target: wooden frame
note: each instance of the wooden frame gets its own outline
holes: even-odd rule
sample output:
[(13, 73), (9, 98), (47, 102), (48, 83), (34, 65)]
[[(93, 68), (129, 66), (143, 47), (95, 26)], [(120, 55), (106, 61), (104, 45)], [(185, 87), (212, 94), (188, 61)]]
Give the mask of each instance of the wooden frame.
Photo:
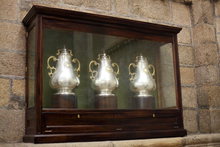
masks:
[[(36, 74), (35, 107), (31, 108), (28, 108), (28, 83), (27, 81), (26, 96), (27, 107), (26, 110), (26, 132), (24, 138), (24, 142), (44, 143), (61, 142), (84, 141), (107, 140), (136, 139), (164, 137), (174, 137), (187, 135), (183, 127), (181, 93), (178, 55), (177, 42), (177, 33), (182, 29), (180, 28), (167, 26), (118, 18), (73, 11), (39, 6), (33, 6), (23, 21), (28, 33), (34, 25), (37, 31), (36, 36), (36, 63), (35, 70)], [(75, 30), (85, 32), (103, 33), (105, 34), (129, 37), (134, 37), (140, 39), (144, 39), (167, 42), (173, 43), (173, 54), (175, 74), (175, 81), (177, 97), (176, 96), (177, 108), (173, 109), (139, 110), (121, 110), (117, 109), (105, 110), (91, 110), (57, 109), (42, 109), (42, 74), (42, 62), (43, 50), (42, 46), (43, 28), (45, 27), (57, 27), (69, 30)]]

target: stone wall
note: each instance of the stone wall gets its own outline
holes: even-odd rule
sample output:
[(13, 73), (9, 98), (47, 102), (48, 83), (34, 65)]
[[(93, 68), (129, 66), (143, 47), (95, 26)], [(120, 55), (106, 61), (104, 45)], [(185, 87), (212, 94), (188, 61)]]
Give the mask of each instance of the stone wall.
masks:
[(131, 19), (144, 21), (173, 26), (177, 26), (183, 28), (178, 36), (180, 65), (182, 89), (182, 95), (184, 119), (184, 125), (189, 135), (194, 134), (213, 133), (220, 133), (220, 59), (220, 52), (219, 48), (220, 44), (220, 1), (214, 0), (144, 0), (0, 0), (0, 142), (21, 142), (24, 132), (24, 115), (25, 99), (24, 95), (25, 91), (25, 56), (26, 52), (25, 45), (25, 30), (21, 22), (24, 17), (33, 4), (41, 5), (100, 14)]
[(209, 1), (204, 1), (199, 0), (193, 1), (192, 8), (192, 30), (193, 41), (192, 39), (193, 44), (195, 60), (195, 79), (197, 98), (198, 106), (197, 113), (198, 125), (198, 129), (199, 133), (220, 133), (220, 75), (219, 77), (220, 72), (219, 68), (220, 58), (219, 50), (218, 33), (218, 24), (219, 26), (218, 20), (220, 5), (220, 1), (213, 2)]

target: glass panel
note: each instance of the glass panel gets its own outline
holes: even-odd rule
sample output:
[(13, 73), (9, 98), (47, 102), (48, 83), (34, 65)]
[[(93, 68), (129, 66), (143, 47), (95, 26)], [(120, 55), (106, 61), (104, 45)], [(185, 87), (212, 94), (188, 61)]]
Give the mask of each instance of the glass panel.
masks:
[(35, 81), (36, 77), (35, 72), (35, 56), (36, 54), (35, 49), (36, 41), (35, 43), (36, 39), (35, 37), (36, 35), (36, 30), (34, 26), (33, 29), (29, 32), (28, 41), (28, 60), (27, 64), (28, 68), (28, 78), (27, 76), (28, 84), (28, 108), (34, 107), (35, 105)]
[[(65, 47), (73, 51), (73, 58), (77, 58), (80, 62), (81, 68), (79, 73), (80, 75), (80, 85), (76, 88), (74, 90), (77, 101), (77, 106), (74, 108), (83, 109), (96, 109), (100, 108), (105, 109), (112, 107), (107, 107), (112, 105), (111, 96), (107, 97), (107, 100), (103, 101), (106, 97), (103, 95), (101, 101), (97, 95), (100, 90), (95, 91), (92, 87), (92, 81), (90, 78), (91, 74), (89, 71), (89, 64), (92, 60), (96, 60), (99, 64), (101, 62), (97, 59), (99, 54), (105, 53), (111, 57), (111, 63), (117, 63), (121, 72), (116, 76), (119, 80), (119, 87), (113, 91), (116, 97), (115, 105), (112, 108), (122, 109), (144, 109), (165, 108), (176, 107), (176, 99), (175, 86), (174, 71), (172, 49), (172, 43), (167, 43), (157, 42), (146, 40), (141, 40), (116, 36), (81, 32), (74, 31), (74, 32), (55, 29), (44, 29), (44, 40), (43, 75), (44, 78), (43, 83), (43, 107), (48, 108), (54, 107), (54, 102), (60, 104), (60, 107), (66, 107), (63, 101), (57, 99), (57, 89), (52, 89), (49, 83), (51, 79), (48, 75), (47, 61), (50, 56), (54, 56), (58, 59), (57, 50)], [(130, 63), (134, 63), (135, 65), (131, 67), (131, 72), (137, 73), (133, 80), (129, 80), (130, 79), (128, 67)], [(151, 85), (146, 90), (137, 84), (143, 84), (143, 81), (146, 86), (150, 81)], [(62, 61), (57, 61), (50, 60), (50, 64), (55, 67), (57, 63)], [(140, 58), (136, 61), (137, 56), (142, 56), (147, 58)], [(96, 65), (94, 63), (92, 67), (98, 70)], [(152, 75), (153, 69), (155, 67), (155, 75)], [(154, 82), (155, 80), (156, 89), (152, 90), (154, 86)], [(73, 64), (74, 69), (76, 69), (78, 65)], [(97, 105), (97, 101), (105, 102)], [(111, 65), (114, 71), (118, 70)], [(103, 103), (104, 107), (100, 107)], [(133, 85), (133, 90), (131, 90), (132, 85)], [(134, 85), (130, 82), (133, 81)]]

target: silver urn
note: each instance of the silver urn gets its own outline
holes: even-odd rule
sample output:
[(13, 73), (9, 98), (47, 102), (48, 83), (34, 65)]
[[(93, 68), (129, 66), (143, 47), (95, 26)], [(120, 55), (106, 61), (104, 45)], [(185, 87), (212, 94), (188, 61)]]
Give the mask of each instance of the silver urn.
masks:
[[(89, 71), (91, 74), (90, 79), (91, 77), (92, 83), (92, 87), (97, 91), (99, 96), (114, 96), (114, 94), (112, 92), (115, 88), (119, 86), (119, 82), (116, 76), (119, 74), (119, 67), (116, 63), (112, 63), (111, 65), (111, 60), (109, 55), (107, 55), (104, 53), (105, 54), (100, 54), (98, 55), (98, 59), (99, 63), (93, 60), (90, 62), (89, 67)], [(92, 69), (93, 65), (97, 66), (97, 70)], [(113, 67), (117, 67), (117, 71), (115, 72), (113, 69)]]
[[(75, 95), (75, 94), (72, 90), (80, 84), (79, 75), (80, 68), (80, 64), (79, 60), (75, 58), (74, 59), (70, 59), (74, 56), (73, 55), (71, 50), (67, 50), (64, 46), (64, 49), (59, 49), (57, 52), (57, 54), (58, 58), (54, 56), (50, 56), (47, 61), (47, 67), (50, 71), (49, 70), (48, 74), (50, 77), (50, 84), (51, 88), (56, 89), (59, 91), (55, 94), (66, 95)], [(50, 62), (51, 60), (55, 62), (56, 60), (57, 62), (56, 67), (52, 66), (50, 66)], [(77, 69), (74, 69), (72, 63), (77, 63), (78, 65)]]
[[(142, 56), (136, 56), (136, 64), (132, 63), (130, 64), (128, 68), (130, 77), (130, 86), (131, 90), (137, 93), (136, 97), (147, 97), (152, 96), (151, 93), (152, 91), (156, 89), (156, 85), (155, 80), (153, 77), (155, 74), (155, 69), (153, 65), (149, 64), (148, 63), (147, 58)], [(131, 71), (132, 66), (134, 69), (135, 67), (135, 71), (133, 74)], [(153, 72), (150, 72), (151, 71)]]

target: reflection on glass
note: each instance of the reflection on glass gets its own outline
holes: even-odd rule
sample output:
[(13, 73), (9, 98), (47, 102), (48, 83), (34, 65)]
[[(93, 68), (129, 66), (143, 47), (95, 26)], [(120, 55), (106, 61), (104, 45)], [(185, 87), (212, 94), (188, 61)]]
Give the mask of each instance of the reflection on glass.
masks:
[(35, 27), (29, 32), (28, 41), (28, 61), (27, 65), (29, 70), (28, 69), (28, 74), (29, 76), (27, 77), (28, 83), (28, 108), (34, 107), (35, 105), (35, 81), (36, 77), (35, 72), (35, 54), (36, 56), (35, 49), (35, 36), (36, 31)]
[(158, 62), (159, 67), (157, 68), (158, 70), (158, 84), (159, 88), (157, 89), (161, 90), (157, 93), (159, 94), (158, 101), (158, 107), (163, 108), (171, 108), (176, 106), (176, 99), (175, 101), (176, 96), (175, 86), (173, 63), (171, 44), (165, 44), (160, 46), (158, 58), (159, 64)]
[[(148, 63), (155, 67), (155, 72), (153, 77), (156, 83), (156, 89), (151, 91), (151, 95), (155, 98), (155, 108), (165, 108), (176, 107), (176, 98), (175, 87), (173, 59), (172, 50), (172, 43), (167, 43), (157, 42), (146, 40), (140, 40), (115, 36), (106, 35), (100, 34), (71, 31), (66, 31), (55, 29), (44, 29), (44, 41), (43, 74), (43, 106), (46, 108), (50, 108), (53, 100), (52, 95), (57, 92), (49, 87), (49, 79), (47, 67), (47, 59), (51, 56), (56, 54), (57, 49), (61, 49), (65, 45), (67, 49), (71, 49), (75, 57), (79, 60), (81, 65), (80, 76), (80, 83), (79, 87), (75, 89), (75, 91), (77, 98), (77, 109), (96, 109), (94, 104), (95, 102), (94, 98), (96, 94), (94, 90), (91, 87), (91, 82), (89, 70), (89, 63), (97, 58), (99, 54), (105, 53), (110, 56), (111, 62), (117, 63), (120, 69), (120, 74), (118, 75), (119, 81), (119, 87), (112, 92), (117, 96), (117, 109), (134, 109), (133, 96), (134, 98), (135, 93), (131, 91), (129, 86), (130, 82), (129, 77), (130, 79), (128, 68), (129, 64), (135, 61), (136, 57), (141, 55), (147, 58)], [(153, 71), (153, 69), (149, 69), (149, 73)], [(73, 67), (77, 68), (74, 64)]]

